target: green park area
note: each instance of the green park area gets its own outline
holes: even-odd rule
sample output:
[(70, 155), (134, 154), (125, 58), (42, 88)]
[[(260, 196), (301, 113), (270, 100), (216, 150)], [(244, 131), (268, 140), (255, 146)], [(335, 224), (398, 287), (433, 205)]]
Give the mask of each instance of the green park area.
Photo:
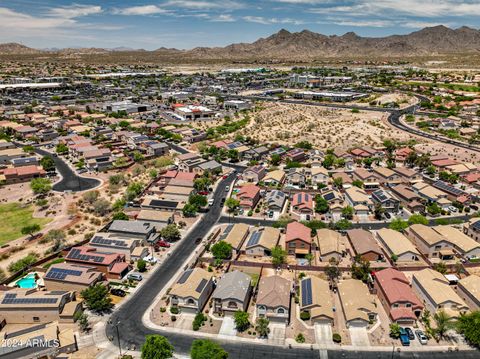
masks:
[(34, 210), (33, 206), (25, 206), (20, 203), (9, 203), (7, 204), (0, 205), (0, 245), (3, 245), (22, 236), (22, 228), (34, 225), (39, 225), (41, 229), (52, 220), (48, 218), (33, 218), (33, 214)]

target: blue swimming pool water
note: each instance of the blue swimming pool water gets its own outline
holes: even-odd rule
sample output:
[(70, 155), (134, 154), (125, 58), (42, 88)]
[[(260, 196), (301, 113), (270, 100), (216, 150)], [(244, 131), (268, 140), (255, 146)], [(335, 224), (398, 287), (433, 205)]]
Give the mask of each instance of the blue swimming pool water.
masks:
[(17, 281), (16, 284), (17, 285), (21, 288), (29, 289), (34, 288), (36, 288), (37, 285), (35, 281), (35, 273), (31, 273)]

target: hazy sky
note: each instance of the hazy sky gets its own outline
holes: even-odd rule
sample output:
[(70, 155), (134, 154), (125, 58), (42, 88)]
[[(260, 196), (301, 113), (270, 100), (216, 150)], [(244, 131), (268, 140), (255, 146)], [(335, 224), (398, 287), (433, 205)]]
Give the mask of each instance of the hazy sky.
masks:
[(269, 35), (283, 28), (293, 32), (307, 29), (329, 35), (353, 31), (362, 36), (379, 36), (408, 33), (424, 27), (442, 24), (455, 28), (465, 25), (476, 28), (480, 28), (480, 0), (264, 0), (161, 0), (157, 1), (129, 0), (80, 0), (76, 2), (61, 0), (0, 0), (0, 42), (19, 42), (35, 48), (68, 47), (106, 47), (111, 48), (125, 46), (135, 48), (155, 49), (161, 47), (190, 48), (198, 46), (220, 46), (236, 42), (250, 42)]

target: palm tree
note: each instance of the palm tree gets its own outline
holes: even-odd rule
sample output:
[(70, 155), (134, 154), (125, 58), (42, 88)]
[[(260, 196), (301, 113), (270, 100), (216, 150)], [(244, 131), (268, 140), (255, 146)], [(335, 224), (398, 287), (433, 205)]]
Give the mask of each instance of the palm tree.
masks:
[(441, 310), (438, 310), (434, 315), (434, 319), (436, 326), (435, 330), (434, 331), (437, 337), (437, 340), (443, 338), (448, 330), (453, 328), (454, 326), (453, 318), (448, 315), (445, 311)]
[(259, 317), (256, 321), (256, 325), (255, 329), (258, 333), (260, 337), (267, 337), (270, 331), (269, 326), (269, 320), (265, 318)]
[(309, 253), (305, 255), (305, 259), (308, 261), (309, 265), (310, 267), (314, 258), (314, 255), (311, 253)]

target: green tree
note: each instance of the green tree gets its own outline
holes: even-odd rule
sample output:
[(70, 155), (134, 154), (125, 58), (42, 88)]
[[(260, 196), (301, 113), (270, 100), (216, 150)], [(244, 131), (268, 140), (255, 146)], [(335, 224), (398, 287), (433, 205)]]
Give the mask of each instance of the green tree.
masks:
[(81, 293), (81, 295), (84, 300), (85, 304), (88, 309), (92, 311), (101, 313), (110, 310), (113, 306), (113, 304), (109, 295), (108, 296), (109, 291), (107, 287), (102, 284), (95, 284), (97, 285), (84, 289)]
[(426, 169), (426, 173), (428, 176), (433, 177), (435, 175), (436, 171), (436, 167), (432, 165), (429, 165)]
[(220, 260), (228, 259), (232, 257), (232, 248), (231, 244), (221, 240), (215, 244), (211, 247), (211, 251), (213, 255), (216, 259), (222, 259)]
[(442, 274), (446, 274), (448, 269), (445, 263), (441, 261), (442, 262), (438, 262), (433, 265), (433, 269), (438, 272)]
[(240, 205), (240, 201), (233, 198), (228, 198), (225, 202), (225, 206), (226, 206), (229, 212), (234, 212)]
[(129, 220), (129, 217), (123, 212), (118, 212), (113, 215), (112, 220)]
[(145, 342), (142, 346), (141, 351), (141, 359), (165, 359), (172, 358), (174, 349), (168, 340), (164, 337), (160, 335), (147, 335)]
[(442, 211), (441, 207), (435, 202), (430, 203), (432, 204), (427, 205), (426, 209), (429, 214), (433, 216), (439, 215)]
[(459, 318), (457, 322), (457, 330), (462, 334), (463, 334), (467, 342), (477, 347), (480, 347), (480, 311), (477, 310), (466, 314), (462, 314)]
[(414, 214), (409, 217), (408, 222), (409, 225), (418, 224), (428, 225), (429, 222), (427, 218), (424, 216), (420, 214)]
[(51, 171), (55, 170), (56, 167), (55, 164), (54, 160), (49, 156), (45, 156), (40, 160), (40, 164), (44, 170), (48, 172)]
[(206, 339), (198, 339), (193, 341), (190, 351), (190, 355), (191, 359), (228, 359), (228, 354), (221, 346), (214, 342), (210, 340)]
[(362, 258), (360, 256), (356, 256), (353, 263), (351, 267), (351, 270), (352, 278), (356, 279), (361, 280), (364, 282), (367, 282), (370, 272), (370, 263), (369, 261)]
[(30, 253), (30, 254), (15, 262), (10, 263), (8, 267), (9, 272), (14, 273), (20, 272), (34, 264), (37, 260), (38, 258), (36, 254), (34, 253)]
[(354, 212), (354, 208), (351, 206), (347, 206), (343, 208), (341, 212), (343, 217), (346, 219), (351, 220), (353, 218)]
[(272, 154), (270, 158), (270, 164), (273, 166), (278, 166), (281, 162), (281, 156), (278, 154)]
[(141, 259), (140, 258), (137, 262), (137, 270), (140, 272), (145, 272), (147, 267), (147, 262), (145, 260)]
[(380, 220), (385, 212), (385, 210), (380, 203), (375, 203), (374, 212), (375, 219)]
[(182, 210), (184, 217), (193, 217), (197, 214), (198, 210), (198, 208), (194, 205), (188, 203), (186, 204), (185, 204)]
[(207, 317), (201, 312), (199, 313), (197, 313), (192, 323), (192, 329), (197, 332), (207, 319)]
[(435, 327), (434, 332), (437, 339), (441, 339), (445, 337), (446, 332), (450, 329), (454, 328), (455, 324), (452, 317), (451, 317), (443, 310), (439, 310), (434, 314), (433, 318), (435, 322)]
[(74, 316), (75, 321), (77, 322), (80, 328), (81, 332), (85, 332), (89, 331), (90, 327), (90, 326), (87, 315), (84, 313), (77, 312)]
[(354, 180), (352, 183), (352, 185), (359, 188), (363, 188), (364, 184), (363, 181), (359, 180)]
[(207, 191), (211, 183), (210, 179), (206, 177), (202, 177), (197, 179), (194, 181), (194, 188), (198, 191)]
[(169, 242), (173, 242), (178, 240), (182, 237), (179, 230), (175, 224), (170, 224), (160, 230), (160, 236), (164, 239)]
[(35, 151), (34, 146), (30, 145), (25, 145), (27, 146), (23, 146), (22, 150), (24, 150), (22, 151), (26, 153), (33, 154)]
[(206, 206), (208, 202), (206, 196), (194, 194), (193, 194), (189, 196), (189, 204), (193, 205), (197, 208), (205, 207)]
[(394, 218), (391, 222), (389, 226), (390, 229), (395, 230), (401, 232), (408, 228), (408, 222), (400, 218)]
[(329, 210), (329, 205), (327, 200), (320, 195), (316, 195), (315, 198), (315, 212), (325, 214), (323, 213), (327, 213)]
[(64, 154), (68, 153), (69, 149), (65, 144), (61, 143), (59, 143), (56, 147), (56, 152), (59, 154)]
[(134, 151), (133, 154), (133, 158), (135, 162), (143, 162), (144, 158), (143, 154), (138, 151)]
[(282, 265), (282, 264), (286, 263), (287, 253), (281, 246), (277, 246), (271, 249), (272, 264), (277, 267)]
[(267, 318), (259, 317), (258, 317), (256, 321), (256, 324), (255, 329), (259, 336), (260, 337), (266, 338), (270, 332), (269, 324), (269, 320)]
[(329, 169), (334, 165), (335, 161), (335, 156), (332, 154), (327, 154), (324, 158), (323, 162), (322, 163), (323, 167), (324, 167), (327, 169)]
[(234, 317), (234, 322), (237, 330), (241, 332), (242, 332), (249, 328), (250, 324), (249, 320), (249, 316), (248, 312), (244, 312), (244, 311), (239, 310), (235, 312)]
[(339, 277), (341, 273), (340, 270), (337, 265), (333, 263), (329, 263), (325, 269), (325, 273), (330, 281), (334, 282)]
[(396, 323), (392, 323), (391, 325), (390, 323), (390, 337), (395, 338), (393, 339), (398, 339), (400, 336), (400, 325)]
[(279, 218), (273, 225), (274, 228), (286, 228), (288, 224), (289, 223), (290, 223), (294, 220), (285, 215), (283, 215), (279, 217)]
[(66, 239), (66, 236), (64, 231), (63, 230), (53, 229), (48, 231), (44, 238), (45, 241), (53, 241), (58, 240), (62, 241)]
[(39, 224), (31, 224), (33, 225), (28, 225), (21, 228), (21, 233), (25, 235), (29, 235), (32, 237), (33, 237), (33, 233), (40, 231), (41, 228)]
[(45, 178), (35, 178), (31, 180), (30, 185), (31, 188), (35, 195), (36, 194), (44, 195), (47, 194), (52, 188), (51, 182), (49, 179)]
[(333, 179), (333, 183), (335, 187), (340, 189), (341, 187), (342, 189), (343, 183), (343, 178), (341, 177), (336, 177)]
[(345, 231), (351, 228), (352, 227), (352, 223), (346, 219), (341, 219), (335, 223), (335, 229), (341, 231)]

